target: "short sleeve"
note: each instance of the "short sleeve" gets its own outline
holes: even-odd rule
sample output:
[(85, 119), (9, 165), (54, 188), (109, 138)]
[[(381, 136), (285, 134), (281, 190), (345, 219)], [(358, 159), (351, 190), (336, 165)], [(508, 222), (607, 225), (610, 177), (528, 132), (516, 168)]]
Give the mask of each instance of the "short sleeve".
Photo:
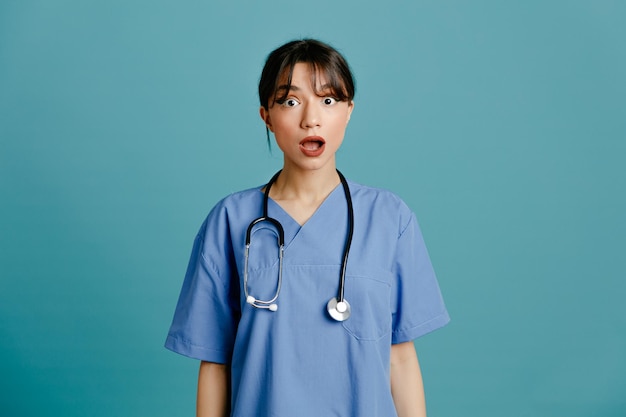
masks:
[(450, 319), (444, 304), (438, 283), (418, 224), (415, 216), (411, 213), (407, 224), (400, 232), (397, 243), (394, 272), (395, 279), (392, 291), (393, 325), (392, 343), (396, 344), (413, 340), (447, 324)]
[(177, 353), (193, 358), (216, 363), (230, 363), (239, 314), (238, 299), (238, 279), (235, 271), (226, 217), (224, 211), (217, 206), (211, 213), (196, 236), (187, 270), (170, 329), (164, 347)]

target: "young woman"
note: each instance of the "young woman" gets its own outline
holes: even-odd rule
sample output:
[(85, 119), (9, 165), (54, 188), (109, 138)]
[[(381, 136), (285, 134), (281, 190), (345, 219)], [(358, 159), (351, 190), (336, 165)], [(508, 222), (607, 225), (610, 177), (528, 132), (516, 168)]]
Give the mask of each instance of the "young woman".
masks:
[(331, 46), (311, 39), (286, 43), (268, 56), (259, 84), (260, 116), (284, 155), (284, 166), (267, 184), (230, 195), (214, 206), (198, 233), (166, 345), (170, 350), (201, 360), (198, 385), (197, 416), (278, 417), (393, 417), (426, 416), (422, 380), (413, 340), (446, 324), (449, 320), (415, 216), (402, 200), (392, 193), (347, 181), (336, 168), (336, 156), (353, 110), (355, 89), (352, 74), (344, 58)]

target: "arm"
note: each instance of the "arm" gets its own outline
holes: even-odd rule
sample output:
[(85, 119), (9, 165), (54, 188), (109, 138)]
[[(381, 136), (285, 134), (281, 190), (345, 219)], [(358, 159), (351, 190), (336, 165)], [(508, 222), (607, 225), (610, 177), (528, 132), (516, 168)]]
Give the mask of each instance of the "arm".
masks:
[(426, 410), (423, 383), (419, 363), (413, 342), (406, 342), (392, 345), (391, 352), (390, 373), (392, 397), (399, 417), (426, 417)]
[(196, 414), (197, 417), (228, 417), (230, 406), (229, 383), (229, 366), (216, 363), (202, 361), (200, 365), (198, 380), (198, 384)]

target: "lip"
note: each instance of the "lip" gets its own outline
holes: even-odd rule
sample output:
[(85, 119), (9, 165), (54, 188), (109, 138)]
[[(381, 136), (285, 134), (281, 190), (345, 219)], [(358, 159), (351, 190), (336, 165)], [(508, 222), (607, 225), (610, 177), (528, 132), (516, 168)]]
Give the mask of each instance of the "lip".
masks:
[(308, 136), (300, 141), (299, 147), (301, 151), (305, 156), (312, 157), (316, 157), (321, 155), (324, 151), (325, 145), (325, 141), (322, 137), (318, 136)]

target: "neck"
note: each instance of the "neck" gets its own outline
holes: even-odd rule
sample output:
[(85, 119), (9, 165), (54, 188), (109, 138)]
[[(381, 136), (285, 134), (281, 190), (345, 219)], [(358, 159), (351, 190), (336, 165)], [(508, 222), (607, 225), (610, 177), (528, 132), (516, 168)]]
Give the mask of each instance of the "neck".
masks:
[(293, 167), (285, 166), (277, 180), (270, 190), (271, 197), (278, 200), (296, 200), (317, 201), (326, 197), (341, 182), (335, 168), (334, 164), (329, 164), (329, 166), (316, 170), (301, 170)]

